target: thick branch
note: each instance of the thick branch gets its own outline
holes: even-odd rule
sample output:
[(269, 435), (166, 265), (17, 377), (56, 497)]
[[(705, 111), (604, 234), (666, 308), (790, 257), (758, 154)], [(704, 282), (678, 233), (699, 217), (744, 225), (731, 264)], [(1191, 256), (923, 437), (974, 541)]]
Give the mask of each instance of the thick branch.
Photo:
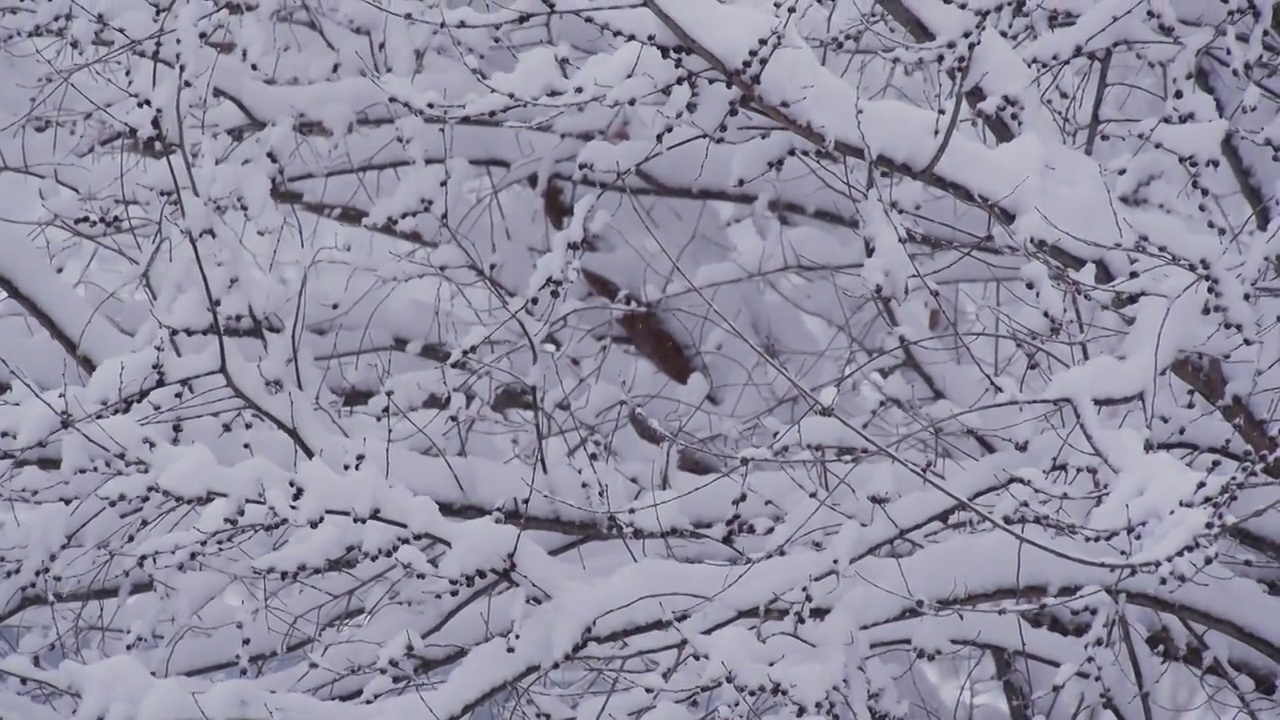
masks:
[(104, 362), (129, 352), (132, 342), (128, 336), (118, 330), (100, 313), (63, 281), (44, 258), (23, 238), (10, 238), (0, 250), (0, 288), (44, 328), (85, 373), (91, 373)]

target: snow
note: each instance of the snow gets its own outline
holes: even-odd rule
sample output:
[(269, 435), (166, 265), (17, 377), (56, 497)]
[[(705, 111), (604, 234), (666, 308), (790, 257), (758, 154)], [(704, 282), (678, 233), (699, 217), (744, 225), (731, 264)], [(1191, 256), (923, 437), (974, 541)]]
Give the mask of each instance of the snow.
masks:
[(1183, 3), (844, 2), (711, 0), (453, 2), (174, 3), (165, 13), (137, 0), (82, 4), (52, 0), (0, 22), (0, 136), (0, 715), (43, 720), (344, 720), (493, 718), (1008, 717), (1001, 652), (1027, 687), (1027, 716), (1055, 720), (1113, 713), (1153, 720), (1271, 711), (1260, 689), (1280, 672), (1275, 583), (1280, 530), (1274, 416), (1280, 353), (1270, 150), (1280, 106), (1265, 89), (1271, 8)]

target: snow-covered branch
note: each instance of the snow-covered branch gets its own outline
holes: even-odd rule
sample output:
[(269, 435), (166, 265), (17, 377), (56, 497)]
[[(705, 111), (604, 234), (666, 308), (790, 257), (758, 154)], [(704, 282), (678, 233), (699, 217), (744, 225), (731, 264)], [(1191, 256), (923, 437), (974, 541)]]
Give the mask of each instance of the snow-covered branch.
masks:
[(1280, 438), (1277, 431), (1280, 269), (1273, 237), (1280, 39), (1271, 5), (957, 0), (512, 0), (267, 0), (76, 3), (0, 4), (0, 519), (0, 716), (150, 720), (530, 717), (545, 720), (744, 718), (1163, 720), (1228, 712), (1258, 720), (1280, 713)]

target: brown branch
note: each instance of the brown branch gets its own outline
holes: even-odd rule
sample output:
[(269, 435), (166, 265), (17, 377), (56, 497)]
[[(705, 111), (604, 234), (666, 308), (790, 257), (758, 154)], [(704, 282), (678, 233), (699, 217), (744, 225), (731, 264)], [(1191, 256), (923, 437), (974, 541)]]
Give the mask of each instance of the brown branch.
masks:
[(72, 328), (64, 328), (42, 307), (29, 296), (23, 292), (15, 281), (0, 273), (0, 290), (17, 303), (31, 318), (35, 320), (78, 366), (85, 374), (92, 374), (96, 368), (99, 359), (91, 357), (82, 348)]
[(653, 446), (661, 447), (670, 444), (676, 445), (677, 461), (677, 469), (698, 476), (705, 476), (723, 473), (725, 469), (713, 456), (682, 442), (637, 408), (629, 413), (628, 422), (640, 439)]
[(1122, 617), (1117, 620), (1119, 626), (1121, 642), (1125, 647), (1127, 657), (1134, 675), (1133, 679), (1135, 691), (1138, 695), (1143, 713), (1144, 720), (1154, 720), (1149, 695), (1139, 659), (1128, 622), (1126, 618)]
[(1011, 720), (1031, 720), (1031, 707), (1026, 691), (1017, 675), (1015, 667), (1010, 656), (1010, 652), (1002, 648), (991, 648), (991, 654), (997, 678), (1000, 682), (1009, 711)]
[(1113, 56), (1112, 50), (1107, 50), (1102, 54), (1102, 58), (1098, 62), (1098, 79), (1090, 114), (1090, 122), (1088, 128), (1084, 154), (1093, 155), (1101, 127), (1101, 109), (1106, 93), (1108, 78)]
[[(1253, 177), (1231, 133), (1227, 131), (1221, 140), (1220, 151), (1243, 196), (1252, 212), (1255, 225), (1259, 231), (1267, 231), (1271, 221), (1271, 212), (1260, 184)], [(1212, 99), (1220, 117), (1225, 117), (1226, 104), (1216, 91), (1211, 75), (1206, 67), (1205, 60), (1201, 59), (1195, 71), (1195, 81), (1198, 88)]]
[(272, 200), (280, 204), (291, 206), (347, 226), (361, 228), (374, 233), (410, 242), (416, 245), (427, 247), (434, 247), (436, 243), (415, 230), (404, 231), (397, 228), (396, 223), (388, 222), (372, 225), (364, 224), (369, 214), (365, 211), (354, 206), (328, 203), (307, 199), (302, 192), (285, 188), (272, 188), (271, 194)]
[[(617, 321), (639, 354), (646, 358), (665, 375), (681, 385), (686, 385), (696, 368), (693, 352), (684, 348), (677, 338), (668, 330), (665, 322), (654, 307), (633, 301), (627, 304), (636, 308), (623, 311)], [(625, 295), (618, 284), (598, 273), (583, 268), (582, 277), (593, 293), (612, 303), (622, 302)]]
[(102, 584), (97, 587), (66, 593), (32, 591), (11, 598), (0, 613), (0, 624), (5, 624), (25, 611), (36, 607), (57, 604), (77, 604), (101, 602), (131, 597), (152, 592), (155, 588), (151, 580), (147, 579), (132, 583), (125, 581), (114, 583)]
[(568, 224), (572, 212), (572, 208), (565, 198), (565, 194), (557, 183), (548, 180), (543, 195), (543, 203), (544, 213), (552, 227), (556, 230), (563, 230)]
[[(903, 0), (879, 0), (879, 4), (891, 18), (904, 28), (916, 43), (932, 43), (938, 38), (924, 18), (915, 14)], [(988, 97), (980, 81), (964, 92), (964, 98), (975, 115), (979, 117), (998, 143), (1008, 143), (1017, 136), (1013, 125), (998, 115), (978, 113), (977, 109)], [(958, 83), (964, 80), (953, 71), (948, 71), (949, 78)]]
[(1271, 459), (1262, 469), (1268, 476), (1280, 479), (1280, 458), (1274, 458), (1277, 448), (1276, 441), (1269, 432), (1265, 423), (1254, 414), (1240, 395), (1227, 396), (1227, 382), (1220, 359), (1214, 358), (1203, 358), (1185, 356), (1174, 362), (1173, 371), (1176, 376), (1217, 409), (1219, 413), (1235, 430), (1253, 452), (1262, 457)]

